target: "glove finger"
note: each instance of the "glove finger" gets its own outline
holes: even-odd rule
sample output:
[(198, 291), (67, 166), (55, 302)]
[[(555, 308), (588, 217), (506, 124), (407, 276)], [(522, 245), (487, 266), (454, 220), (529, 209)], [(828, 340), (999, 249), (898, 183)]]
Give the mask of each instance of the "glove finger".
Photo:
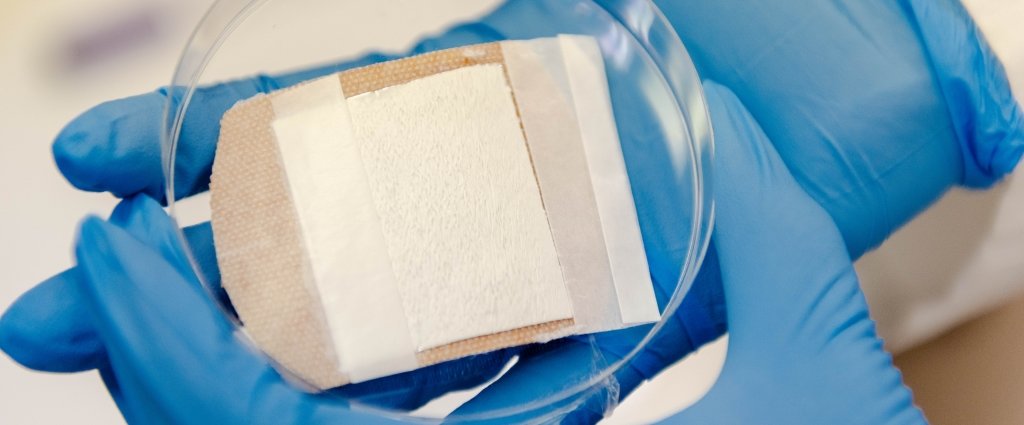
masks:
[(730, 90), (714, 83), (706, 83), (705, 88), (716, 139), (716, 226), (713, 238), (720, 255), (730, 334), (730, 350), (755, 355), (760, 347), (740, 347), (747, 341), (780, 340), (784, 333), (800, 328), (804, 323), (819, 323), (808, 318), (808, 310), (827, 295), (816, 290), (828, 291), (831, 285), (824, 284), (819, 288), (797, 286), (809, 282), (832, 283), (852, 275), (852, 265), (836, 225), (825, 211), (799, 186), (758, 124)]
[[(180, 91), (162, 89), (156, 92), (103, 103), (82, 114), (66, 126), (57, 137), (53, 145), (53, 153), (58, 167), (68, 181), (77, 188), (89, 191), (108, 191), (120, 198), (137, 193), (144, 193), (155, 199), (164, 199), (163, 176), (161, 162), (161, 136), (163, 132), (163, 111), (170, 95), (180, 96)], [(220, 116), (237, 101), (276, 88), (276, 82), (270, 77), (257, 77), (218, 85), (198, 90), (191, 104), (193, 108), (182, 129), (182, 143), (178, 145), (176, 172), (176, 189), (182, 195), (200, 192), (206, 189), (218, 134)]]
[(929, 54), (933, 71), (937, 76), (959, 139), (965, 162), (964, 184), (974, 187), (988, 187), (1013, 170), (1024, 152), (1024, 114), (1014, 98), (1003, 66), (964, 6), (957, 0), (904, 0), (904, 7), (917, 26), (917, 31)]
[[(70, 373), (95, 369), (106, 363), (106, 353), (76, 287), (77, 272), (72, 268), (47, 279), (18, 298), (0, 318), (0, 348), (13, 359), (27, 368), (47, 372)], [(119, 217), (120, 206), (111, 218), (113, 224), (123, 227), (136, 238), (143, 239), (149, 236), (145, 226), (137, 221), (133, 223), (131, 217)], [(192, 246), (202, 246), (208, 239), (209, 224), (186, 228), (185, 233)], [(212, 263), (215, 271), (216, 258), (208, 255), (196, 255), (197, 260), (205, 271), (211, 268), (202, 265)], [(219, 280), (208, 279), (226, 306), (230, 307), (227, 297), (219, 287)], [(213, 273), (206, 272), (207, 276), (217, 276)], [(171, 250), (161, 245), (162, 250)]]
[(69, 269), (46, 280), (19, 297), (0, 318), (0, 348), (11, 358), (27, 368), (48, 372), (76, 372), (93, 369), (102, 363), (105, 358), (105, 351), (80, 300), (74, 282), (76, 278), (75, 269)]
[[(708, 82), (704, 85), (716, 138), (716, 227), (713, 237), (720, 257), (723, 284), (728, 310), (730, 341), (725, 367), (713, 389), (696, 405), (672, 417), (669, 421), (689, 423), (748, 423), (774, 416), (769, 422), (790, 423), (801, 421), (819, 423), (838, 412), (863, 412), (864, 423), (879, 423), (895, 417), (915, 423), (922, 420), (889, 357), (878, 339), (839, 230), (826, 211), (800, 187), (761, 128), (734, 94), (723, 86)], [(825, 381), (845, 390), (848, 396), (801, 399), (785, 393), (771, 393), (771, 388), (801, 388), (796, 394), (806, 394)], [(797, 408), (779, 409), (787, 401)], [(751, 401), (737, 410), (736, 402)]]
[(93, 217), (83, 222), (76, 253), (82, 278), (79, 282), (108, 352), (122, 393), (137, 397), (132, 404), (133, 411), (146, 413), (147, 417), (177, 423), (219, 423), (297, 423), (331, 411), (335, 421), (344, 419), (369, 420), (373, 418), (352, 418), (355, 414), (343, 410), (345, 406), (331, 398), (311, 396), (294, 390), (278, 376), (262, 358), (250, 351), (236, 339), (233, 330), (193, 281), (180, 273), (177, 267), (121, 229)]
[[(229, 397), (224, 397), (226, 386), (247, 393), (258, 387), (260, 372), (267, 372), (256, 356), (247, 354), (240, 344), (234, 343), (230, 326), (221, 318), (205, 296), (170, 263), (123, 231), (92, 217), (83, 222), (76, 252), (84, 298), (94, 318), (99, 333), (107, 348), (115, 377), (122, 394), (135, 395), (125, 413), (128, 420), (142, 420), (133, 414), (145, 412), (160, 422), (190, 423), (191, 415), (198, 415), (216, 423), (230, 423), (237, 419), (216, 411), (244, 414), (250, 408)], [(211, 409), (199, 400), (215, 400), (221, 409)], [(231, 379), (224, 382), (217, 378), (225, 370), (231, 370)]]

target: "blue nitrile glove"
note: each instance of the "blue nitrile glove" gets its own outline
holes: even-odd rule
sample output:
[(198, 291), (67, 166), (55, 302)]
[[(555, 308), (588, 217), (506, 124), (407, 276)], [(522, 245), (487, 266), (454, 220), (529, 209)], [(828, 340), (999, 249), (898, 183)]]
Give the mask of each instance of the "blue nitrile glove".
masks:
[(705, 424), (921, 424), (926, 423), (877, 335), (849, 255), (834, 220), (805, 191), (789, 171), (771, 141), (737, 97), (722, 85), (704, 84), (716, 134), (716, 175), (721, 183), (715, 195), (718, 218), (713, 237), (721, 265), (721, 275), (727, 303), (730, 340), (725, 365), (715, 385), (698, 403), (666, 421), (670, 423)]
[[(701, 402), (673, 418), (686, 423), (866, 423), (924, 423), (876, 334), (838, 229), (826, 212), (799, 187), (758, 125), (731, 92), (719, 86), (708, 85), (708, 99), (718, 138), (719, 224), (715, 233), (732, 330), (729, 356), (719, 382)], [(68, 286), (89, 314), (109, 357), (100, 371), (128, 420), (149, 423), (297, 423), (307, 424), (384, 421), (351, 411), (337, 398), (304, 394), (285, 383), (263, 358), (246, 348), (203, 291), (177, 242), (174, 225), (155, 202), (142, 195), (121, 202), (108, 223), (92, 217), (83, 223), (76, 251), (78, 262), (76, 282)]]
[(90, 217), (82, 223), (75, 251), (77, 259), (74, 281), (67, 286), (89, 318), (99, 342), (104, 345), (107, 356), (100, 366), (101, 374), (128, 422), (151, 424), (266, 424), (395, 423), (379, 416), (352, 410), (339, 398), (301, 392), (283, 380), (264, 358), (246, 346), (200, 285), (178, 241), (175, 225), (154, 200), (140, 195), (124, 200), (116, 209), (110, 222)]
[[(664, 1), (660, 3), (693, 54), (703, 76), (728, 82), (763, 124), (801, 186), (834, 217), (855, 258), (957, 182), (984, 187), (1010, 169), (1022, 150), (1020, 111), (1011, 98), (1001, 68), (960, 5), (950, 0), (852, 5), (836, 2), (797, 4), (780, 0), (755, 4), (735, 1)], [(163, 92), (103, 104), (70, 124), (53, 146), (59, 165), (72, 184), (87, 190), (110, 191), (121, 196), (142, 192), (163, 197), (158, 144)], [(27, 293), (7, 314), (0, 329), (6, 351), (21, 362), (43, 370), (81, 370), (93, 367), (105, 356), (82, 309), (64, 285), (75, 275), (67, 272)], [(724, 331), (724, 311), (714, 255), (710, 257), (678, 313), (656, 342), (598, 394), (605, 400), (584, 406), (597, 415), (642, 381)], [(264, 77), (203, 89), (194, 103), (208, 109), (189, 115), (178, 157), (178, 196), (205, 190), (220, 116), (235, 101), (343, 67), (276, 78)], [(415, 48), (417, 52), (525, 34), (535, 37), (544, 23), (564, 19), (544, 1), (514, 1), (475, 24), (458, 27)], [(562, 362), (595, 354), (570, 340), (531, 352), (508, 377), (519, 383), (517, 396), (528, 401), (589, 373), (592, 361)], [(601, 340), (608, 358), (624, 353), (645, 329), (638, 329)], [(601, 2), (622, 11), (643, 2), (638, 1)], [(377, 54), (349, 66), (389, 59)], [(534, 366), (545, 373), (518, 373)], [(208, 226), (192, 233), (208, 235)]]

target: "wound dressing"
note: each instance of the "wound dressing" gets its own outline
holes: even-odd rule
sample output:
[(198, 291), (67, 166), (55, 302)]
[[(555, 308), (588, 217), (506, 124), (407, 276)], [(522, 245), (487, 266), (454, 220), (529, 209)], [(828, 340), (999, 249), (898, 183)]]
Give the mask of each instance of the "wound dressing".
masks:
[(223, 284), (248, 334), (274, 361), (320, 390), (365, 381), (467, 356), (571, 335), (614, 330), (660, 319), (612, 110), (601, 53), (594, 39), (583, 36), (491, 43), (445, 50), (341, 72), (238, 103), (224, 115), (211, 180), (212, 227)]

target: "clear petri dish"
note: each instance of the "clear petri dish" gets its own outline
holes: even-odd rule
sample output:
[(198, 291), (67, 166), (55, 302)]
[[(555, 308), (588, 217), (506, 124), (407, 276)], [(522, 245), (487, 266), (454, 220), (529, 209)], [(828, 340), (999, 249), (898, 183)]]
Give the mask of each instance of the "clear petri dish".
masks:
[[(505, 40), (527, 40), (564, 34), (593, 36), (601, 52), (616, 125), (661, 318), (657, 323), (616, 331), (574, 336), (490, 356), (450, 361), (396, 377), (386, 377), (325, 391), (356, 409), (409, 420), (436, 420), (439, 415), (452, 422), (532, 417), (541, 420), (565, 413), (564, 407), (599, 393), (617, 401), (616, 373), (644, 348), (681, 304), (703, 260), (713, 225), (714, 208), (711, 194), (712, 132), (699, 77), (682, 42), (654, 4), (645, 0), (430, 1), (250, 0), (217, 0), (197, 27), (181, 58), (168, 93), (163, 148), (167, 203), (172, 215), (178, 220), (181, 200), (199, 198), (208, 190), (212, 164), (215, 158), (220, 118), (234, 103), (260, 93), (271, 92), (342, 70), (438, 50)], [(427, 400), (398, 408), (385, 394), (396, 385), (424, 385), (424, 381), (441, 375), (480, 376), (479, 382), (464, 382), (462, 387), (477, 387), (457, 394), (429, 393), (426, 398), (456, 406), (484, 387), (500, 381), (502, 373), (533, 361), (534, 353), (574, 349), (590, 366), (544, 377), (550, 387), (530, 399), (478, 405), (471, 403), (450, 413), (452, 407), (409, 411)], [(200, 279), (231, 321), (244, 330), (221, 283), (212, 239), (184, 229), (181, 236)], [(301, 390), (314, 391), (284, 366), (275, 366)], [(209, 210), (191, 208), (189, 222), (209, 221)]]

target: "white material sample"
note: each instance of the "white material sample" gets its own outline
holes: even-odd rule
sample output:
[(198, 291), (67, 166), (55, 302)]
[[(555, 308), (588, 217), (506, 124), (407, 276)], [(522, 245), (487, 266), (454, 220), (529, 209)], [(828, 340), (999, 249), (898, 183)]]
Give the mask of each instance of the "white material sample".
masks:
[(603, 60), (594, 38), (562, 35), (559, 40), (567, 74), (592, 181), (615, 288), (617, 294), (622, 323), (626, 325), (657, 321), (660, 317), (639, 227), (638, 219), (612, 110)]
[(502, 62), (467, 65), (346, 98), (344, 76), (332, 75), (271, 95), (274, 131), (310, 275), (305, 284), (323, 310), (326, 332), (347, 382), (359, 382), (421, 367), (421, 354), (457, 343), (502, 345), (472, 340), (570, 320), (563, 325), (514, 343), (537, 342), (566, 335), (608, 331), (660, 319), (614, 117), (600, 50), (591, 37), (562, 37), (500, 43)]
[(368, 172), (374, 203), (381, 218), (386, 240), (416, 347), (423, 350), (470, 338), (572, 317), (572, 311), (513, 99), (500, 64), (464, 67), (348, 99), (355, 137)]
[(314, 278), (309, 284), (319, 293), (339, 362), (339, 369), (356, 382), (418, 367), (414, 346), (402, 309), (401, 298), (384, 242), (380, 220), (373, 205), (367, 178), (352, 132), (351, 123), (340, 83), (336, 76), (329, 76), (275, 96), (273, 102), (276, 118), (273, 124), (301, 227)]

